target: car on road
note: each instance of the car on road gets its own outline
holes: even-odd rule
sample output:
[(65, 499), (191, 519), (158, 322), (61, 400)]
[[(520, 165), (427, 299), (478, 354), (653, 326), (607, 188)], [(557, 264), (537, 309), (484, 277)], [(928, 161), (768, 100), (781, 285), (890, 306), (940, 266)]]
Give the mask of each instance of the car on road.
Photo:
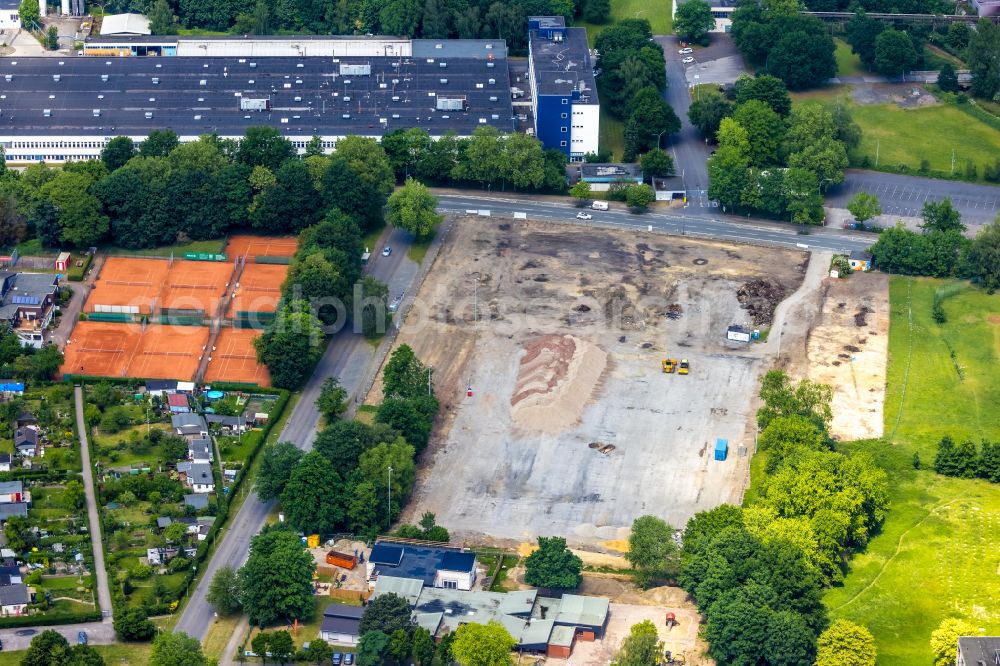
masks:
[(17, 631), (14, 633), (18, 636), (26, 637), (33, 636), (38, 632), (34, 629), (22, 629)]
[(342, 664), (343, 656), (340, 652), (334, 652), (332, 656), (332, 662), (333, 666), (339, 666)]
[(687, 47), (685, 48), (679, 49), (678, 52), (681, 55), (685, 55), (693, 53), (693, 48)]
[(382, 252), (382, 256), (387, 257), (391, 255), (392, 249), (390, 246), (387, 246), (383, 248)]
[(87, 635), (86, 631), (78, 631), (78, 644), (83, 645), (87, 645), (88, 641)]
[(389, 304), (388, 308), (389, 312), (394, 313), (398, 308), (400, 304), (404, 294), (400, 294)]
[(4, 650), (3, 649), (3, 644), (1, 639), (0, 641), (0, 651)]
[(592, 215), (588, 213), (583, 212), (579, 212), (576, 216), (577, 219), (586, 220), (588, 220), (592, 219)]
[(693, 57), (689, 56), (682, 59), (682, 63), (687, 64), (692, 63), (696, 60)]

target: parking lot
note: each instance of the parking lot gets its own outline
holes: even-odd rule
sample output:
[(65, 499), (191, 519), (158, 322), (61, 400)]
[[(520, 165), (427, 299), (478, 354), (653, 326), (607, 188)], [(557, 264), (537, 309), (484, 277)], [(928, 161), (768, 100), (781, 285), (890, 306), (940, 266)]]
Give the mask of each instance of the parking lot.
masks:
[(854, 195), (862, 191), (878, 196), (884, 216), (920, 217), (923, 205), (928, 202), (940, 201), (947, 197), (961, 214), (964, 223), (970, 228), (991, 222), (1000, 212), (1000, 188), (993, 186), (856, 170), (849, 170), (843, 184), (830, 189), (827, 198), (827, 205), (843, 209)]

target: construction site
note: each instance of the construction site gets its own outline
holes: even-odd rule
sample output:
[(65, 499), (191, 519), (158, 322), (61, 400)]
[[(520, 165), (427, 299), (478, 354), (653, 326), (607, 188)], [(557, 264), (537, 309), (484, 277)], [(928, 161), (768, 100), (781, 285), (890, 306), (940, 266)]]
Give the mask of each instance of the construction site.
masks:
[(296, 243), (295, 238), (242, 235), (229, 238), (224, 254), (160, 258), (110, 256), (104, 260), (83, 308), (86, 320), (77, 323), (65, 347), (62, 375), (150, 378), (244, 383), (265, 386), (269, 384), (268, 370), (257, 363), (253, 341), (263, 327), (272, 322)]
[[(488, 224), (469, 217), (455, 224), (403, 325), (397, 342), (407, 344), (432, 368), (435, 391), (443, 406), (431, 446), (423, 458), (414, 495), (401, 521), (410, 522), (430, 510), (455, 536), (506, 545), (533, 541), (537, 535), (561, 534), (574, 544), (621, 550), (634, 517), (653, 512), (679, 528), (695, 512), (742, 499), (755, 432), (753, 417), (759, 376), (773, 365), (783, 335), (766, 335), (774, 325), (805, 343), (807, 329), (772, 319), (779, 301), (795, 302), (809, 262), (805, 252), (731, 245), (635, 232), (574, 227), (517, 220)], [(727, 329), (734, 324), (758, 332), (767, 342), (738, 343), (727, 339)], [(664, 372), (663, 359), (677, 359), (677, 372)], [(729, 443), (722, 460), (714, 450), (720, 438)], [(381, 400), (377, 382), (367, 401)]]

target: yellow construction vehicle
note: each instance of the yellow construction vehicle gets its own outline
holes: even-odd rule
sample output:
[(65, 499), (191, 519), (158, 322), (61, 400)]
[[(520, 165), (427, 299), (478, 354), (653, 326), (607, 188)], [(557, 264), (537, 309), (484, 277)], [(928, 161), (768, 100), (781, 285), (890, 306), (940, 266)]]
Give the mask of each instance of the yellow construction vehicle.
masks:
[(689, 364), (687, 359), (682, 359), (679, 364), (678, 369), (678, 374), (685, 375), (689, 374)]
[(662, 363), (663, 373), (673, 373), (677, 365), (677, 359), (663, 359)]

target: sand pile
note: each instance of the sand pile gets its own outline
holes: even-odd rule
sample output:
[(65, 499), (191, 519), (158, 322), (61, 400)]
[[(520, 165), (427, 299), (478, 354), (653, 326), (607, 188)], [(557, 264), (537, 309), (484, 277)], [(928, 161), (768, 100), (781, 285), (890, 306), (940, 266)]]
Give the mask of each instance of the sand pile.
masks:
[(607, 365), (607, 354), (594, 344), (569, 335), (545, 335), (528, 341), (525, 345), (525, 353), (521, 360), (517, 381), (511, 400), (511, 414), (514, 421), (522, 427), (549, 432), (557, 432), (575, 424), (579, 419), (584, 406), (591, 398)]

